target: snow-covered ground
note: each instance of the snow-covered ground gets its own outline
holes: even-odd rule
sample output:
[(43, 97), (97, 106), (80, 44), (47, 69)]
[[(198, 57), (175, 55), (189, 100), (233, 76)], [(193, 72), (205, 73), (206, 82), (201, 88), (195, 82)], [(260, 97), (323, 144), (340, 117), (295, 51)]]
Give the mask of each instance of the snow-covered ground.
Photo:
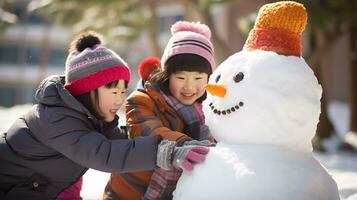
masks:
[[(346, 200), (357, 200), (357, 154), (336, 151), (336, 148), (339, 141), (348, 130), (348, 108), (346, 104), (337, 102), (333, 102), (329, 104), (328, 113), (336, 128), (338, 135), (325, 142), (325, 144), (328, 149), (328, 153), (325, 154), (315, 153), (316, 158), (326, 167), (337, 183), (341, 199)], [(84, 183), (82, 191), (82, 197), (86, 200), (92, 200), (101, 199), (104, 188), (109, 176), (109, 174), (90, 169), (84, 176)], [(28, 110), (32, 105), (19, 105), (11, 108), (0, 108), (0, 131), (5, 131), (17, 117)]]

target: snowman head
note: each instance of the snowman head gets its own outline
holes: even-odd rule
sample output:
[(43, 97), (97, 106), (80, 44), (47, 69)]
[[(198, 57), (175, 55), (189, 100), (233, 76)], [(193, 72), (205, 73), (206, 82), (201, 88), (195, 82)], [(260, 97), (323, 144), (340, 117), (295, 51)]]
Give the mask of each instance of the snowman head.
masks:
[[(273, 19), (281, 20), (287, 24), (303, 24), (303, 26), (293, 26), (293, 30), (298, 29), (302, 31), (306, 23), (306, 14), (304, 7), (300, 4), (295, 2), (280, 2), (266, 5), (260, 10), (255, 27), (251, 32), (243, 51), (236, 53), (223, 62), (211, 76), (207, 87), (208, 95), (203, 104), (206, 122), (215, 138), (220, 142), (239, 144), (256, 144), (277, 145), (301, 151), (312, 151), (311, 140), (316, 131), (320, 110), (321, 87), (312, 71), (301, 56), (301, 41), (289, 41), (286, 49), (276, 36), (287, 37), (292, 39), (301, 37), (301, 33), (278, 28), (282, 25), (277, 22), (274, 29), (261, 22), (262, 18), (269, 16)], [(289, 13), (298, 14), (305, 17), (290, 17)], [(272, 32), (276, 35), (272, 38), (263, 34), (270, 34)], [(303, 23), (297, 22), (293, 23), (289, 20), (296, 20), (301, 19)], [(284, 15), (288, 20), (281, 19)]]

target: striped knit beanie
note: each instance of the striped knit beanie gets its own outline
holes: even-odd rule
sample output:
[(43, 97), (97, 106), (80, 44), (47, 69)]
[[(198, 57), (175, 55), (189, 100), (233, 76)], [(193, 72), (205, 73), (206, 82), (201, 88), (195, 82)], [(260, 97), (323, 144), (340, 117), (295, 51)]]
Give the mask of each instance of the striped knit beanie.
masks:
[(210, 64), (213, 72), (215, 70), (216, 66), (214, 59), (214, 50), (213, 46), (210, 41), (211, 33), (209, 27), (204, 24), (197, 22), (179, 21), (173, 24), (171, 28), (171, 32), (172, 36), (169, 41), (165, 48), (163, 55), (161, 59), (162, 68), (164, 68), (166, 63), (168, 59), (175, 55), (182, 54), (195, 54), (200, 56), (206, 59)]
[(111, 50), (101, 45), (100, 36), (91, 30), (90, 32), (83, 33), (76, 37), (72, 42), (73, 46), (67, 58), (65, 65), (65, 88), (74, 96), (80, 95), (117, 80), (124, 80), (128, 83), (130, 80), (130, 69), (120, 56)]
[(302, 55), (302, 50), (301, 35), (307, 22), (307, 13), (305, 8), (302, 4), (292, 1), (283, 1), (279, 2), (264, 5), (259, 11), (254, 27), (250, 32), (248, 37), (244, 46), (244, 50), (248, 50), (248, 51), (257, 49), (269, 51), (273, 51), (279, 54), (289, 56), (289, 55), (300, 56)]

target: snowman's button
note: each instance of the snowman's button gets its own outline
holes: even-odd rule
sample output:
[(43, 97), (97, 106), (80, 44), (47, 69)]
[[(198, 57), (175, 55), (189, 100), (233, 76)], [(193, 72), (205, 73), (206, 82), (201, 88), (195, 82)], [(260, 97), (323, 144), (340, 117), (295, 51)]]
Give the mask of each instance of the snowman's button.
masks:
[(34, 188), (35, 188), (39, 187), (39, 183), (35, 181), (32, 183), (32, 184)]
[(231, 111), (234, 112), (235, 110), (234, 106), (233, 108), (232, 106)]
[(243, 107), (242, 106), (245, 104), (243, 102), (239, 102), (239, 106)]
[(225, 111), (228, 113), (229, 115), (231, 112), (229, 109)]
[(236, 104), (235, 109), (237, 109), (238, 111), (239, 107), (238, 104), (237, 106)]

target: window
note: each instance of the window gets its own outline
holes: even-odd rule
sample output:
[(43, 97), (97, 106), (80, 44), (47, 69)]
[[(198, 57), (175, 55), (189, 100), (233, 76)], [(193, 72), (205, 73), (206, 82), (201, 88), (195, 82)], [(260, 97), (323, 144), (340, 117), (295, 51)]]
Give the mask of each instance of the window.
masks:
[(18, 59), (18, 51), (19, 51), (18, 47), (12, 46), (0, 46), (0, 63), (1, 63), (7, 64), (16, 63)]
[(26, 53), (26, 57), (27, 59), (26, 64), (34, 65), (38, 65), (40, 63), (41, 49), (36, 47), (28, 47)]
[(63, 67), (65, 64), (65, 60), (67, 56), (67, 51), (63, 49), (51, 49), (49, 53), (49, 57), (48, 60), (50, 66), (59, 66)]

